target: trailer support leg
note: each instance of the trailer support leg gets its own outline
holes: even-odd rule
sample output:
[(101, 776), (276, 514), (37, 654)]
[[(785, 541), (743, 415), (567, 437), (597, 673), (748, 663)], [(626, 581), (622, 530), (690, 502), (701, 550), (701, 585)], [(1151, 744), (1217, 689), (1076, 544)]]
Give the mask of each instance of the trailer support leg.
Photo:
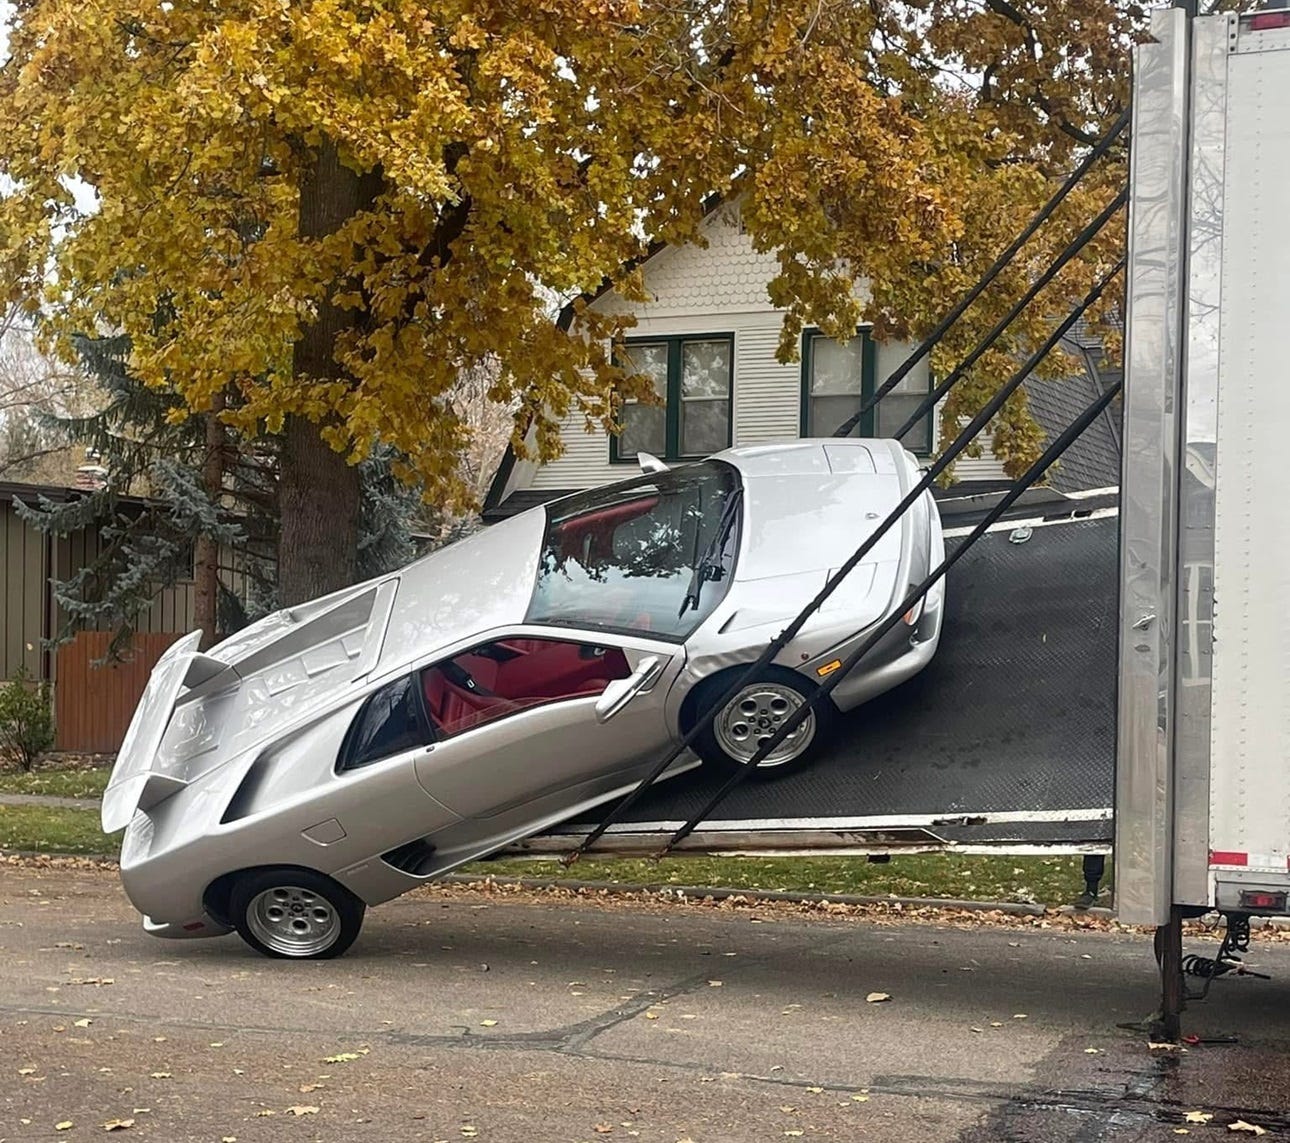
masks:
[(1157, 927), (1154, 940), (1155, 954), (1160, 973), (1162, 990), (1158, 1026), (1152, 1029), (1153, 1038), (1158, 1031), (1160, 1040), (1177, 1043), (1181, 1030), (1181, 1014), (1185, 1006), (1184, 978), (1182, 968), (1182, 909), (1174, 904), (1167, 924)]

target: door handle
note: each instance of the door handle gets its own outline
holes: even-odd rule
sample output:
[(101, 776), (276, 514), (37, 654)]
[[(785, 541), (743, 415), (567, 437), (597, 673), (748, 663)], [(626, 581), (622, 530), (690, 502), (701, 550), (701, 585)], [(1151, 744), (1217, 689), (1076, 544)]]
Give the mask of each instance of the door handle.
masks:
[(662, 670), (662, 664), (658, 656), (648, 656), (643, 658), (635, 670), (628, 678), (611, 681), (599, 697), (595, 705), (595, 714), (598, 722), (604, 723), (622, 710), (633, 697), (655, 681)]

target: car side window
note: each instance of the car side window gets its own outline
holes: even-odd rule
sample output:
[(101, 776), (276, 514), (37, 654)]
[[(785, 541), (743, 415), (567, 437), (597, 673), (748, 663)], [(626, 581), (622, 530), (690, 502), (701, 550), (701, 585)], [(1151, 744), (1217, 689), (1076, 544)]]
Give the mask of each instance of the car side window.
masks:
[(429, 719), (440, 736), (450, 736), (537, 706), (600, 695), (612, 680), (628, 678), (632, 672), (622, 649), (581, 642), (542, 638), (506, 638), (476, 647), (420, 672), (421, 693)]
[(357, 768), (430, 742), (433, 734), (425, 715), (418, 689), (418, 678), (414, 675), (409, 675), (388, 684), (369, 696), (360, 709), (346, 736), (338, 767), (343, 770)]

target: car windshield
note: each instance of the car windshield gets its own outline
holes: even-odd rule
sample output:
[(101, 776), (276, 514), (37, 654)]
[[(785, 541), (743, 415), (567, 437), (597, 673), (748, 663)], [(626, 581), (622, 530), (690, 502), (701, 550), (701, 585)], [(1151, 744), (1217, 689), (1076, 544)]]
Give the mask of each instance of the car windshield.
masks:
[(546, 526), (535, 588), (527, 616), (527, 622), (636, 633), (669, 640), (682, 640), (698, 627), (725, 594), (733, 571), (739, 531), (741, 484), (737, 470), (721, 461), (706, 461), (577, 494), (548, 505)]

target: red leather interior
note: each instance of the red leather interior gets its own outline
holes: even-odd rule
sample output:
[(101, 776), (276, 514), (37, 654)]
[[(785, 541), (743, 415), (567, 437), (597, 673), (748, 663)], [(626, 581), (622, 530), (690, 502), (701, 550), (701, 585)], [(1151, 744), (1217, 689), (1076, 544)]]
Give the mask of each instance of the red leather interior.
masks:
[(588, 554), (606, 555), (602, 549), (612, 546), (613, 532), (620, 526), (656, 508), (659, 502), (658, 496), (648, 496), (608, 507), (596, 512), (576, 517), (559, 525), (555, 530), (561, 554), (567, 557)]
[(537, 639), (509, 639), (497, 645), (506, 652), (519, 652), (501, 662), (477, 651), (461, 654), (451, 661), (468, 674), (481, 689), (475, 691), (452, 681), (438, 666), (423, 671), (422, 684), (429, 714), (441, 732), (451, 735), (523, 709), (557, 701), (601, 693), (611, 680), (629, 677), (630, 668), (622, 651), (616, 648), (596, 648), (586, 644)]

